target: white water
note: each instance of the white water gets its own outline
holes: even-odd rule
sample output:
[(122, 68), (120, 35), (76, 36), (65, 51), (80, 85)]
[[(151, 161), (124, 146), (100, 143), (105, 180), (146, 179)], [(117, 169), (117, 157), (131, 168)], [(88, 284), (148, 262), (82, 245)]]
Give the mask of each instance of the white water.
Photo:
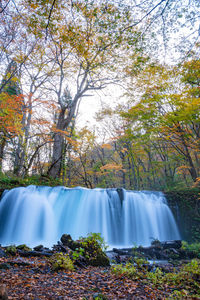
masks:
[(180, 239), (179, 232), (171, 212), (162, 193), (158, 192), (140, 192), (121, 190), (123, 197), (123, 201), (119, 196), (117, 190), (111, 189), (97, 189), (75, 188), (71, 189), (62, 187), (42, 187), (30, 186), (25, 188), (21, 187), (5, 192), (0, 202), (0, 244), (4, 245), (17, 244), (26, 244), (32, 247), (41, 244), (50, 247), (58, 241), (63, 233), (70, 233), (73, 239), (77, 239), (81, 236), (87, 236), (88, 233), (95, 232), (101, 233), (107, 243), (111, 247), (131, 247), (135, 245), (141, 245), (145, 246), (150, 245), (152, 238), (164, 241), (175, 239)]

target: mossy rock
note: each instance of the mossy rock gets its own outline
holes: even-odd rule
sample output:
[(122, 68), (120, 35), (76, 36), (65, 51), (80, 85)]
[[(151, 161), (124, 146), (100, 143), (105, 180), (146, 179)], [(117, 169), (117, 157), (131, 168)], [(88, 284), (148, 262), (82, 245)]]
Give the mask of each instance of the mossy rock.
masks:
[(22, 245), (19, 245), (15, 248), (17, 249), (25, 251), (32, 251), (32, 249), (25, 244), (20, 244)]
[(80, 247), (80, 243), (78, 242), (73, 240), (69, 234), (63, 234), (61, 238), (61, 242), (62, 242), (64, 246), (66, 246), (75, 251), (76, 249)]
[(73, 241), (73, 240), (69, 234), (63, 234), (61, 238), (61, 241), (63, 245), (68, 247), (74, 251), (74, 255), (71, 255), (78, 259), (82, 256), (85, 260), (86, 264), (94, 266), (109, 266), (110, 264), (109, 259), (103, 250), (104, 246), (104, 242), (103, 238), (101, 238), (100, 234), (95, 233), (91, 233), (86, 237), (82, 237), (78, 240), (77, 241)]
[(5, 251), (6, 253), (11, 255), (14, 256), (18, 253), (17, 252), (16, 246), (13, 245), (11, 246), (6, 247)]
[(88, 235), (88, 237), (84, 238), (83, 238), (79, 241), (81, 246), (84, 250), (84, 257), (85, 257), (88, 264), (94, 266), (109, 266), (110, 264), (110, 263), (109, 259), (105, 253), (102, 249), (101, 244), (99, 241), (99, 235), (95, 234)]
[(103, 251), (99, 251), (98, 253), (94, 255), (94, 257), (91, 256), (88, 261), (90, 265), (95, 266), (109, 266), (110, 264), (109, 258), (107, 256)]

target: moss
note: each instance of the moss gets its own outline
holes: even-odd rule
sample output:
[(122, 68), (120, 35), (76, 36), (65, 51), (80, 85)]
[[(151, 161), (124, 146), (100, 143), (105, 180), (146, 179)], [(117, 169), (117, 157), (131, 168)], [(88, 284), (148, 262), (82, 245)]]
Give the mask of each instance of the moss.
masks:
[(196, 188), (196, 189), (168, 192), (165, 193), (168, 203), (172, 211), (177, 223), (180, 230), (181, 238), (191, 243), (196, 242), (200, 242), (200, 190)]
[(81, 246), (84, 250), (84, 256), (86, 259), (87, 263), (93, 266), (109, 266), (110, 264), (109, 259), (103, 250), (104, 249), (106, 248), (103, 238), (101, 237), (99, 233), (91, 233), (86, 237), (79, 240)]
[(27, 244), (21, 244), (23, 245), (19, 245), (15, 248), (17, 249), (25, 251), (29, 251), (33, 250), (26, 245)]
[(15, 245), (11, 245), (11, 246), (6, 247), (5, 251), (6, 253), (11, 255), (14, 256), (17, 254), (17, 250)]
[(0, 174), (0, 196), (4, 190), (7, 189), (11, 189), (13, 188), (22, 186), (23, 187), (30, 185), (49, 186), (55, 186), (62, 185), (62, 184), (61, 180), (57, 179), (54, 179), (48, 176), (42, 175), (27, 176), (23, 178), (14, 176), (13, 174), (9, 175), (1, 173)]
[(72, 271), (74, 270), (74, 266), (73, 263), (68, 254), (59, 253), (55, 253), (50, 259), (49, 261), (51, 265), (51, 269), (54, 271), (58, 271), (58, 270), (62, 269), (70, 271)]

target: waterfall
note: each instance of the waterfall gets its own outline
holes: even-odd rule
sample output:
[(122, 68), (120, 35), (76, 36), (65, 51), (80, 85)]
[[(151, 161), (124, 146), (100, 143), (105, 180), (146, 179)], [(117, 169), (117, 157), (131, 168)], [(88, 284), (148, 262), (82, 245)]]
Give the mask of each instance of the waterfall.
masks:
[(120, 189), (89, 189), (78, 187), (74, 188), (54, 187), (29, 186), (16, 188), (9, 191), (5, 191), (0, 202), (0, 244), (4, 245), (19, 244), (26, 244), (32, 247), (41, 244), (49, 247), (57, 243), (63, 233), (69, 233), (73, 239), (77, 239), (81, 236), (87, 236), (88, 233), (95, 232), (100, 233), (110, 247), (132, 247), (135, 245), (149, 246), (153, 238), (162, 241), (176, 239), (180, 239), (179, 232), (172, 214), (164, 196), (161, 192), (133, 191), (128, 191)]

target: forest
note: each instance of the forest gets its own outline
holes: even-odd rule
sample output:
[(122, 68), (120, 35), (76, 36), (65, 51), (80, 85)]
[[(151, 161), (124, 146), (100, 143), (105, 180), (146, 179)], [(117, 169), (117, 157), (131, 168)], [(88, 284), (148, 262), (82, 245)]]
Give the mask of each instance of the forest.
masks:
[[(100, 187), (119, 187), (138, 190), (144, 189), (161, 190), (179, 189), (198, 185), (200, 173), (199, 141), (200, 137), (199, 112), (200, 108), (199, 93), (200, 76), (199, 43), (199, 1), (159, 1), (94, 1), (90, 0), (82, 1), (8, 1), (1, 1), (0, 22), (0, 62), (1, 68), (0, 91), (0, 164), (2, 181), (7, 181), (11, 178), (18, 178), (36, 181), (41, 177), (69, 187), (84, 186), (89, 188)], [(87, 117), (84, 124), (80, 126), (78, 122), (80, 107), (84, 110), (84, 104), (91, 97), (93, 107), (98, 96), (102, 99), (101, 109), (96, 111), (95, 126), (87, 126)], [(111, 93), (110, 99), (104, 96)]]
[(200, 291), (200, 0), (0, 0), (0, 222), (0, 300), (15, 299), (27, 300), (34, 299), (104, 300), (113, 299), (199, 299)]

